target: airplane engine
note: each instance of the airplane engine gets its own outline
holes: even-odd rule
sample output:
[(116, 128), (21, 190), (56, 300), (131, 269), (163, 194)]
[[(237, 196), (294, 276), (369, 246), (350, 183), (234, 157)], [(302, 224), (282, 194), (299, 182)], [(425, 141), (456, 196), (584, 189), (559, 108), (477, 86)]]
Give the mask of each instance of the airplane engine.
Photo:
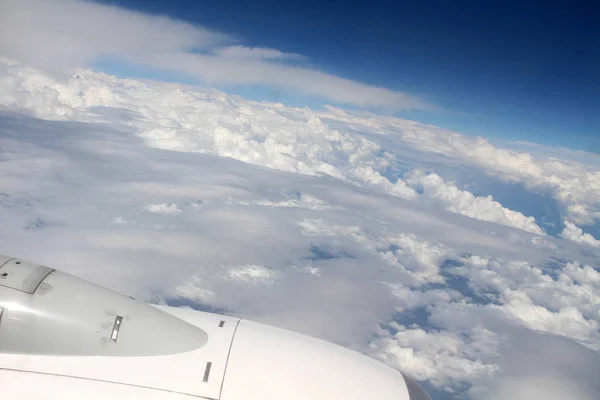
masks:
[(52, 268), (0, 255), (0, 391), (3, 400), (30, 399), (123, 399), (142, 398), (146, 400), (212, 399), (217, 400), (354, 400), (430, 400), (429, 396), (415, 381), (375, 360), (337, 345), (296, 333), (237, 318), (180, 308), (148, 305)]

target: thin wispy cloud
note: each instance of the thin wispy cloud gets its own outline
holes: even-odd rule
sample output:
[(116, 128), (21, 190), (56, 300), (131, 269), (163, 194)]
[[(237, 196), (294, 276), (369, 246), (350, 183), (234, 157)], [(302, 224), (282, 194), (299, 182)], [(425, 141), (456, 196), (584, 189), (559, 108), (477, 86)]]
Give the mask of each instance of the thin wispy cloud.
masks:
[(241, 85), (256, 84), (271, 85), (296, 92), (319, 96), (334, 102), (366, 107), (381, 107), (398, 110), (403, 109), (414, 109), (428, 108), (433, 110), (434, 106), (409, 94), (369, 85), (336, 76), (315, 70), (278, 64), (262, 60), (242, 59), (187, 53), (178, 53), (164, 57), (160, 55), (150, 56), (145, 60), (148, 64), (158, 68), (184, 73), (192, 77), (198, 77), (210, 85), (227, 84)]
[(153, 16), (113, 6), (103, 5), (88, 1), (70, 0), (7, 0), (0, 3), (0, 53), (27, 63), (32, 66), (59, 73), (66, 73), (73, 68), (83, 66), (106, 57), (117, 57), (133, 61), (140, 60), (151, 54), (165, 54), (187, 51), (194, 49), (205, 49), (232, 40), (228, 35), (163, 16)]
[(273, 49), (261, 47), (247, 47), (239, 45), (224, 47), (216, 50), (214, 54), (225, 57), (248, 59), (265, 59), (294, 60), (300, 60), (305, 58), (299, 54), (293, 53), (288, 53)]
[(116, 7), (80, 0), (5, 0), (0, 5), (0, 54), (58, 74), (107, 59), (167, 70), (196, 78), (205, 84), (244, 85), (262, 84), (314, 96), (333, 102), (364, 107), (377, 107), (391, 110), (414, 109), (431, 109), (436, 107), (416, 96), (354, 81), (313, 69), (283, 65), (282, 60), (302, 59), (301, 55), (265, 48), (253, 48), (236, 45), (234, 36), (164, 16), (156, 16)]

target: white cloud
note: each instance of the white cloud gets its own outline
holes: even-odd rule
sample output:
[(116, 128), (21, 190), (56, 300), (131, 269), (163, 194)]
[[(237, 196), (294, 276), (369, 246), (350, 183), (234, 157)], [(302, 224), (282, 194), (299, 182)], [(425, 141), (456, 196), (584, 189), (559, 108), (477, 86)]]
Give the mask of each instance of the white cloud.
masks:
[(582, 266), (577, 263), (566, 264), (556, 278), (552, 277), (541, 268), (522, 261), (505, 261), (474, 256), (463, 259), (467, 266), (453, 268), (450, 272), (468, 279), (469, 285), (480, 296), (489, 296), (490, 300), (502, 305), (502, 312), (511, 318), (516, 319), (531, 329), (575, 338), (597, 347), (594, 342), (600, 339), (598, 315), (600, 308), (600, 275), (589, 266)]
[[(489, 168), (470, 157), (447, 156), (428, 149), (446, 137), (439, 129), (389, 117), (353, 114), (332, 108), (322, 113), (275, 104), (251, 102), (213, 90), (201, 90), (183, 86), (119, 79), (81, 69), (67, 82), (60, 82), (23, 65), (1, 62), (0, 67), (0, 162), (0, 252), (52, 265), (141, 299), (168, 302), (224, 312), (311, 334), (366, 352), (461, 398), (503, 393), (493, 382), (502, 381), (512, 394), (535, 393), (527, 382), (559, 382), (557, 394), (575, 382), (580, 400), (594, 391), (594, 380), (572, 364), (578, 357), (590, 372), (599, 367), (600, 280), (595, 249), (585, 244), (474, 219), (492, 215), (512, 219), (512, 226), (528, 227), (526, 217), (482, 196), (482, 200), (444, 178), (442, 173)], [(573, 377), (535, 365), (568, 365), (578, 372)], [(405, 138), (406, 131), (434, 138), (417, 146)], [(439, 179), (428, 189), (420, 170), (432, 171)], [(469, 149), (478, 144), (460, 135), (451, 139)], [(513, 353), (526, 351), (532, 363), (515, 361)], [(539, 154), (529, 161), (538, 166), (551, 162)], [(505, 374), (514, 364), (522, 365), (517, 375)], [(410, 183), (411, 170), (419, 176), (417, 184)], [(429, 196), (439, 190), (457, 195)], [(569, 173), (594, 167), (581, 164)], [(518, 380), (518, 375), (530, 377), (526, 383)]]
[(582, 229), (577, 227), (576, 225), (568, 221), (564, 221), (565, 226), (561, 234), (563, 238), (579, 243), (586, 244), (595, 247), (600, 247), (600, 240), (595, 239), (591, 234), (584, 233)]
[(116, 6), (104, 5), (90, 1), (64, 0), (47, 1), (39, 0), (4, 0), (0, 6), (0, 54), (20, 60), (30, 65), (60, 73), (65, 73), (72, 69), (106, 57), (118, 57), (132, 61), (149, 54), (160, 54), (206, 48), (231, 40), (229, 36), (181, 21), (162, 16), (155, 16), (124, 9)]
[(287, 53), (274, 49), (259, 47), (249, 47), (238, 45), (232, 46), (220, 48), (215, 51), (215, 54), (225, 57), (248, 59), (294, 59), (296, 60), (304, 58), (300, 55), (295, 53)]
[[(552, 394), (551, 387), (558, 394), (570, 394), (569, 398), (584, 400), (599, 390), (595, 376), (600, 367), (600, 356), (598, 352), (556, 335), (541, 334), (526, 328), (514, 325), (502, 314), (497, 313), (499, 307), (470, 304), (464, 300), (450, 302), (443, 298), (430, 297), (428, 310), (431, 314), (427, 322), (435, 324), (435, 328), (423, 329), (417, 325), (405, 326), (394, 323), (379, 333), (379, 337), (372, 342), (370, 348), (373, 355), (404, 370), (418, 378), (429, 380), (439, 387), (451, 393), (448, 397), (438, 394), (442, 398), (461, 398), (484, 399), (529, 399), (528, 395)], [(470, 386), (469, 395), (456, 390), (461, 384)], [(552, 383), (546, 387), (538, 387), (543, 382)]]
[(494, 346), (490, 346), (490, 341), (496, 341), (494, 333), (484, 328), (475, 326), (467, 339), (454, 333), (446, 332), (427, 332), (419, 328), (410, 328), (397, 324), (392, 324), (392, 328), (397, 332), (393, 334), (387, 334), (382, 338), (371, 344), (371, 350), (375, 352), (379, 358), (396, 367), (408, 371), (418, 379), (423, 380), (430, 380), (441, 386), (446, 385), (451, 380), (467, 380), (474, 376), (493, 374), (499, 367), (494, 364), (487, 364), (481, 361), (482, 354), (477, 350), (479, 346), (478, 342), (485, 343), (485, 349), (489, 352), (494, 352)]
[(380, 173), (374, 170), (372, 166), (361, 166), (354, 169), (354, 174), (362, 180), (372, 184), (374, 186), (379, 187), (390, 194), (409, 200), (413, 200), (419, 197), (417, 192), (406, 184), (402, 179), (398, 179), (394, 184)]
[(298, 222), (304, 235), (346, 238), (351, 240), (365, 252), (394, 267), (401, 271), (403, 278), (401, 283), (413, 286), (444, 281), (439, 273), (440, 265), (448, 254), (449, 250), (439, 243), (433, 243), (419, 238), (412, 234), (370, 234), (355, 226), (349, 226), (330, 224), (321, 219), (305, 219)]
[[(413, 124), (402, 131), (403, 138), (412, 145), (431, 152), (455, 158), (458, 162), (470, 164), (481, 168), (491, 176), (498, 177), (508, 182), (519, 182), (533, 190), (548, 193), (562, 206), (562, 210), (572, 223), (590, 225), (600, 218), (600, 156), (591, 153), (575, 152), (566, 149), (546, 148), (542, 146), (525, 148), (529, 151), (516, 150), (495, 146), (483, 138), (472, 139), (454, 132), (447, 131), (431, 126), (426, 129), (421, 125)], [(510, 147), (519, 149), (519, 145)], [(398, 126), (399, 120), (393, 125)]]
[(233, 36), (167, 17), (150, 15), (114, 6), (79, 0), (57, 0), (50, 2), (42, 0), (5, 0), (0, 5), (0, 55), (18, 60), (30, 65), (63, 75), (74, 68), (86, 66), (101, 60), (117, 60), (172, 71), (197, 78), (207, 84), (247, 85), (262, 84), (322, 97), (330, 101), (367, 107), (383, 107), (394, 110), (417, 108), (432, 108), (433, 106), (415, 96), (353, 81), (315, 70), (282, 65), (278, 60), (300, 58), (297, 54), (281, 52), (275, 49), (230, 46)]
[[(447, 210), (480, 220), (498, 223), (539, 234), (544, 234), (533, 218), (506, 208), (490, 197), (477, 197), (446, 182), (436, 174), (425, 175), (421, 170), (413, 170), (406, 178), (411, 185), (425, 187), (425, 194), (421, 196), (401, 178), (393, 182), (383, 175), (383, 170), (392, 161), (389, 154), (380, 155), (382, 148), (378, 141), (353, 133), (350, 125), (345, 130), (331, 129), (324, 118), (308, 109), (293, 109), (277, 107), (267, 103), (246, 102), (211, 90), (193, 90), (176, 85), (164, 86), (154, 83), (118, 79), (82, 69), (64, 85), (34, 71), (5, 63), (8, 78), (0, 85), (8, 95), (6, 105), (31, 110), (36, 115), (48, 118), (75, 119), (87, 121), (97, 119), (87, 109), (97, 107), (116, 107), (131, 110), (135, 116), (126, 122), (140, 130), (140, 134), (154, 146), (181, 151), (201, 151), (234, 158), (242, 161), (287, 171), (315, 175), (324, 173), (340, 179), (371, 187), (408, 200), (436, 199), (442, 202)], [(208, 114), (211, 118), (198, 118)], [(313, 201), (311, 207), (318, 207)]]
[(330, 210), (338, 208), (332, 206), (320, 199), (309, 194), (300, 194), (297, 198), (293, 198), (280, 201), (262, 200), (255, 200), (250, 202), (244, 201), (237, 203), (243, 205), (250, 205), (270, 207), (297, 208), (304, 208), (314, 210)]
[(166, 214), (176, 214), (182, 211), (181, 210), (176, 204), (158, 203), (160, 204), (150, 204), (145, 207), (145, 208), (148, 212)]
[(438, 175), (434, 173), (428, 174), (423, 170), (415, 169), (405, 177), (407, 182), (411, 185), (421, 187), (424, 191), (425, 196), (442, 202), (448, 210), (480, 220), (494, 222), (515, 227), (530, 232), (542, 235), (544, 234), (543, 230), (535, 223), (535, 218), (526, 216), (521, 213), (508, 209), (504, 207), (490, 196), (485, 197), (475, 196), (470, 192), (461, 190), (451, 183), (447, 183)]
[(277, 277), (277, 273), (268, 268), (262, 266), (256, 265), (249, 265), (246, 266), (229, 269), (228, 274), (229, 277), (235, 280), (240, 280), (246, 282), (269, 283), (273, 283), (275, 278)]
[(168, 54), (168, 57), (157, 56), (147, 57), (147, 64), (163, 69), (186, 73), (187, 75), (198, 78), (209, 85), (224, 84), (235, 84), (239, 85), (258, 84), (272, 85), (284, 89), (321, 97), (337, 103), (348, 104), (364, 107), (377, 107), (395, 110), (410, 109), (436, 109), (433, 105), (412, 95), (354, 81), (315, 70), (250, 59), (239, 59), (187, 53)]
[(321, 117), (343, 122), (355, 130), (393, 136), (403, 141), (402, 146), (398, 146), (393, 150), (400, 151), (405, 158), (411, 158), (411, 152), (417, 151), (421, 158), (436, 159), (435, 155), (439, 155), (438, 163), (446, 165), (466, 165), (481, 169), (490, 176), (497, 177), (507, 182), (523, 184), (530, 189), (552, 195), (572, 222), (579, 224), (592, 224), (600, 219), (600, 156), (592, 153), (540, 146), (524, 146), (509, 142), (502, 142), (503, 146), (494, 145), (484, 138), (467, 136), (431, 125), (427, 125), (391, 117), (385, 117), (367, 113), (347, 113), (335, 108), (330, 108), (327, 112), (321, 113)]
[[(472, 139), (457, 133), (446, 131), (432, 126), (426, 127), (418, 124), (402, 127), (403, 139), (420, 149), (457, 158), (461, 161), (476, 165), (488, 173), (510, 182), (519, 182), (536, 190), (542, 189), (552, 194), (564, 208), (566, 214), (576, 223), (592, 224), (595, 219), (600, 219), (600, 168), (592, 164), (584, 164), (565, 158), (547, 157), (543, 152), (536, 155), (526, 152), (496, 147), (483, 138)], [(394, 125), (402, 124), (407, 125), (398, 120)]]

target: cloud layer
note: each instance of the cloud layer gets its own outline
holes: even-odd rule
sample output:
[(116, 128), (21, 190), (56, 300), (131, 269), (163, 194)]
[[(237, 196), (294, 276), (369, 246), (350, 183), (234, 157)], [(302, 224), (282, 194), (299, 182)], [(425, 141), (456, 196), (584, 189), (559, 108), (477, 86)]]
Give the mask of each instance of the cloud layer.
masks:
[[(340, 179), (375, 188), (381, 191), (410, 200), (437, 202), (448, 210), (480, 220), (495, 222), (536, 233), (543, 234), (535, 219), (505, 208), (489, 197), (479, 197), (445, 182), (436, 174), (425, 175), (421, 170), (415, 170), (403, 176), (385, 177), (386, 169), (390, 163), (398, 161), (377, 142), (362, 135), (331, 128), (328, 121), (342, 122), (327, 111), (323, 116), (306, 109), (287, 109), (281, 105), (261, 104), (228, 97), (216, 91), (182, 91), (180, 86), (163, 87), (159, 85), (128, 80), (121, 81), (90, 71), (80, 71), (65, 84), (44, 77), (32, 70), (23, 69), (18, 65), (8, 63), (4, 65), (9, 75), (1, 86), (7, 95), (7, 106), (30, 110), (37, 116), (49, 118), (64, 118), (86, 121), (98, 120), (88, 110), (97, 107), (111, 107), (127, 109), (143, 118), (134, 118), (129, 121), (152, 146), (183, 151), (200, 151), (234, 158), (243, 161), (285, 171), (314, 175), (327, 174)], [(421, 196), (408, 184), (426, 189)], [(32, 94), (18, 98), (25, 87)], [(155, 96), (148, 96), (149, 90), (155, 90)]]
[[(214, 90), (117, 78), (87, 70), (78, 70), (64, 83), (23, 64), (5, 60), (0, 65), (0, 252), (45, 263), (145, 300), (237, 315), (322, 337), (355, 348), (424, 381), (436, 398), (513, 399), (559, 395), (581, 400), (598, 397), (597, 371), (600, 366), (600, 252), (576, 226), (567, 223), (582, 215), (594, 220), (599, 205), (592, 185), (578, 191), (575, 179), (598, 174), (598, 165), (573, 161), (566, 153), (536, 154), (513, 150), (410, 121), (330, 108), (321, 112), (249, 101)], [(503, 199), (469, 191), (473, 183), (491, 180), (545, 193), (558, 206), (567, 231), (560, 238), (544, 233), (541, 222), (521, 211), (507, 207)], [(535, 197), (543, 210), (548, 199)]]
[(312, 69), (282, 64), (281, 60), (302, 59), (300, 55), (267, 48), (252, 48), (231, 44), (236, 40), (233, 36), (167, 17), (150, 15), (113, 6), (78, 0), (5, 0), (0, 5), (0, 54), (51, 72), (62, 75), (77, 67), (83, 67), (102, 60), (127, 62), (132, 64), (171, 71), (199, 79), (206, 84), (247, 85), (267, 85), (315, 96), (334, 102), (365, 107), (382, 107), (392, 110), (434, 107), (415, 96), (346, 79)]

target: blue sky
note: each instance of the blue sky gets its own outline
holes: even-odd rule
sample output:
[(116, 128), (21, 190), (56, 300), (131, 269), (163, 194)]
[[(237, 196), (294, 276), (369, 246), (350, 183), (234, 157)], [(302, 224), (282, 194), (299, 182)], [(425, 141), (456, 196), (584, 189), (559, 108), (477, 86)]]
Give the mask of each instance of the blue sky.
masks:
[[(600, 23), (600, 7), (590, 2), (499, 2), (463, 1), (387, 2), (295, 1), (161, 1), (120, 0), (109, 3), (141, 11), (167, 15), (235, 35), (243, 45), (273, 48), (306, 56), (305, 65), (353, 80), (419, 95), (441, 107), (444, 111), (404, 111), (396, 115), (457, 130), (464, 133), (543, 143), (600, 152)], [(315, 100), (283, 92), (255, 87), (223, 87), (227, 90), (250, 98), (281, 101), (290, 104), (316, 106)], [(109, 72), (120, 72), (113, 67)]]

